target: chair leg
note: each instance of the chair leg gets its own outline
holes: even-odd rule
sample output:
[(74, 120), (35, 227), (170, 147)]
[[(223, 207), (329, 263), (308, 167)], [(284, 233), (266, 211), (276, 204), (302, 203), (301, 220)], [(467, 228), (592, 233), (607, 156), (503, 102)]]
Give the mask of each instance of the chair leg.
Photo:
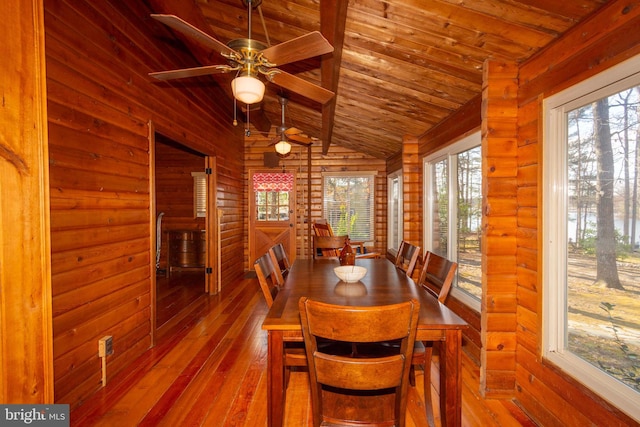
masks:
[(414, 387), (416, 386), (415, 373), (415, 367), (413, 364), (410, 369), (409, 378), (409, 382), (412, 387)]
[(425, 353), (424, 376), (424, 396), (425, 406), (428, 424), (432, 427), (436, 427), (435, 423), (431, 390), (431, 375), (432, 353), (433, 351), (432, 342), (425, 342)]
[(284, 385), (285, 391), (288, 387), (289, 379), (290, 379), (290, 375), (292, 368), (291, 366), (285, 366), (284, 373)]

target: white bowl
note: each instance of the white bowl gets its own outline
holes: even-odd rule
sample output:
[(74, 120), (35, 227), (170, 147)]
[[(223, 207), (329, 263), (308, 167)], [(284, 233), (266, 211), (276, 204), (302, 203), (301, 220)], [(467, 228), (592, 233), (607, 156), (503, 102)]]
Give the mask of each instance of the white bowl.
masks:
[(335, 267), (334, 271), (337, 277), (342, 281), (348, 283), (352, 283), (357, 282), (365, 276), (368, 270), (364, 267), (347, 265), (349, 266), (345, 266)]

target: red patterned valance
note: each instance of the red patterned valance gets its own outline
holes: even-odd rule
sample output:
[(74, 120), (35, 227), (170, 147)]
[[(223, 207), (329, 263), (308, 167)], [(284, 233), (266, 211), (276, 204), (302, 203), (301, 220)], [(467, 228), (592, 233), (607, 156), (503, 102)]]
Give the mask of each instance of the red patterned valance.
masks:
[(284, 192), (293, 190), (294, 176), (292, 173), (255, 173), (253, 176), (253, 191), (282, 191)]

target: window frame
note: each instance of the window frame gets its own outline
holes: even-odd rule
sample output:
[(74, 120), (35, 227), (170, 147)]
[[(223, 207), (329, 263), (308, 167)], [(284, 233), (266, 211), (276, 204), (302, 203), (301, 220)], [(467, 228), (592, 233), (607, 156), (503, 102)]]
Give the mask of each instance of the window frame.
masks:
[[(388, 219), (387, 226), (387, 249), (395, 253), (399, 250), (399, 245), (402, 240), (403, 222), (403, 180), (402, 168), (388, 175), (387, 180), (387, 189), (388, 193), (387, 208)], [(398, 180), (398, 195), (397, 200), (393, 198), (391, 189), (395, 180)], [(394, 233), (394, 228), (396, 228), (398, 232), (398, 242), (391, 242), (391, 237)], [(397, 202), (397, 208), (395, 212), (393, 212), (393, 203)], [(398, 220), (395, 226), (392, 221), (395, 215)]]
[(322, 172), (322, 217), (330, 223), (335, 233), (336, 229), (330, 222), (327, 211), (327, 206), (325, 193), (326, 189), (326, 178), (365, 178), (370, 180), (370, 187), (372, 196), (369, 205), (370, 217), (368, 221), (370, 231), (370, 235), (368, 239), (352, 238), (356, 240), (362, 240), (366, 242), (374, 242), (376, 238), (375, 227), (375, 197), (376, 185), (375, 180), (377, 175), (377, 171), (356, 171), (352, 172)]
[[(449, 173), (448, 179), (449, 183), (448, 201), (449, 205), (449, 224), (457, 224), (457, 220), (452, 222), (451, 218), (457, 218), (457, 192), (450, 189), (457, 188), (457, 162), (450, 160), (460, 153), (482, 145), (481, 131), (477, 130), (466, 135), (457, 141), (423, 158), (423, 176), (425, 177), (423, 185), (424, 215), (424, 234), (423, 239), (425, 251), (430, 250), (433, 239), (433, 231), (430, 225), (434, 223), (432, 218), (434, 203), (430, 178), (432, 174), (432, 165), (443, 160), (448, 159)], [(458, 287), (457, 274), (449, 294), (467, 306), (478, 312), (481, 310), (481, 299)], [(448, 226), (448, 238), (447, 258), (457, 262), (457, 252), (458, 246), (457, 227)]]
[(542, 218), (542, 287), (543, 291), (542, 306), (542, 356), (572, 377), (637, 420), (640, 420), (640, 394), (570, 351), (566, 347), (568, 297), (567, 292), (567, 219), (568, 210), (567, 131), (566, 116), (568, 112), (585, 104), (621, 91), (630, 86), (640, 85), (640, 68), (637, 56), (543, 99), (543, 142), (542, 153), (543, 159), (541, 191), (543, 195)]

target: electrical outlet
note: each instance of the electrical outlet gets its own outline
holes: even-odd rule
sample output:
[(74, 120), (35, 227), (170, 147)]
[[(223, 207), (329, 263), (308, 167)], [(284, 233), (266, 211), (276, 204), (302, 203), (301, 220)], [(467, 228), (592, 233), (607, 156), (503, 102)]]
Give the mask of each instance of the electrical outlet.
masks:
[(108, 356), (113, 354), (113, 337), (111, 336), (105, 336), (99, 340), (99, 357), (103, 357)]

